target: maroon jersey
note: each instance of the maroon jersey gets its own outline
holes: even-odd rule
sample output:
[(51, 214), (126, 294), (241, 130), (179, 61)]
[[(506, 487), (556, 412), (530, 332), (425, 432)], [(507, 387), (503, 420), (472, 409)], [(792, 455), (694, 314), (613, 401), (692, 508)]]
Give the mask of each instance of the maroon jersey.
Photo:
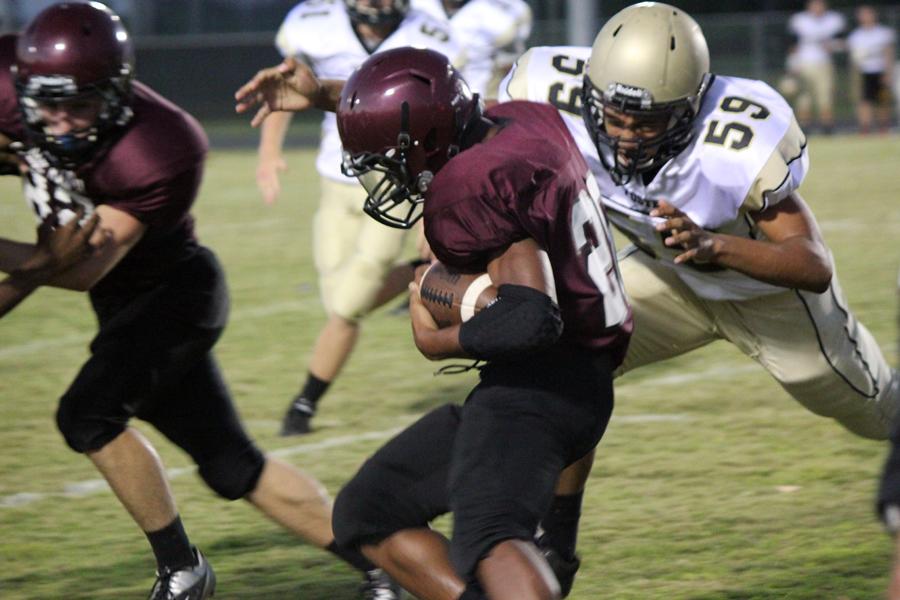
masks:
[(563, 341), (591, 349), (609, 348), (623, 358), (632, 326), (631, 314), (621, 285), (611, 233), (599, 199), (599, 190), (585, 162), (555, 108), (531, 102), (509, 102), (491, 108), (485, 115), (503, 126), (497, 135), (460, 153), (438, 172), (427, 191), (424, 206), (425, 234), (437, 258), (446, 264), (465, 270), (483, 271), (494, 253), (521, 239), (532, 238), (548, 253), (555, 281), (557, 298), (564, 324)]
[(142, 222), (147, 228), (142, 238), (116, 266), (91, 290), (94, 295), (127, 295), (154, 287), (176, 262), (193, 255), (197, 247), (190, 210), (200, 185), (208, 143), (200, 125), (190, 115), (139, 82), (133, 82), (132, 118), (90, 161), (71, 170), (49, 162), (38, 148), (30, 147), (23, 125), (9, 68), (14, 61), (14, 45), (7, 36), (0, 42), (0, 133), (25, 145), (21, 154), (30, 170), (23, 180), (26, 199), (38, 218), (43, 219), (53, 212), (64, 218), (78, 204), (85, 205), (88, 215), (96, 205), (104, 204), (125, 212)]

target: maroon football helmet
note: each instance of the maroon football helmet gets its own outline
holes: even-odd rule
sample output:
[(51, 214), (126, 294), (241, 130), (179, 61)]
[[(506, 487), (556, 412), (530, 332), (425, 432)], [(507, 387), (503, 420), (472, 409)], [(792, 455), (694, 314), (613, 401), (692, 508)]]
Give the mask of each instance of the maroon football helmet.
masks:
[(481, 118), (481, 103), (445, 56), (435, 51), (405, 47), (378, 53), (367, 59), (351, 76), (344, 86), (337, 110), (337, 123), (344, 150), (342, 169), (347, 176), (357, 176), (368, 192), (364, 207), (365, 212), (383, 224), (402, 229), (410, 228), (421, 216), (421, 202), (434, 175), (453, 156), (460, 151), (464, 136)]
[[(133, 116), (128, 106), (134, 61), (134, 55), (131, 40), (118, 15), (98, 2), (82, 3), (69, 2), (52, 5), (38, 14), (19, 36), (16, 48), (16, 61), (12, 68), (19, 101), (31, 141), (52, 158), (69, 165), (76, 165), (92, 157), (111, 131), (124, 125)], [(92, 126), (85, 130), (56, 135), (47, 133), (39, 109), (41, 105), (51, 105), (97, 98), (101, 104), (100, 113)]]

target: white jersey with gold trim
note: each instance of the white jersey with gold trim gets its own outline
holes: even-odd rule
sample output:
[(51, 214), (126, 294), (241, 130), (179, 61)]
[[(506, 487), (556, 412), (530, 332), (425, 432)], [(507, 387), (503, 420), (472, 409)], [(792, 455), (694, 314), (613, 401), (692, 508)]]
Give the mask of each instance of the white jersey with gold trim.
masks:
[[(532, 10), (524, 0), (470, 0), (449, 18), (449, 22), (458, 41), (465, 46), (467, 62), (462, 72), (471, 89), (486, 98), (496, 98), (498, 83), (514, 62), (526, 50), (526, 42), (532, 30)], [(448, 19), (441, 0), (412, 0), (412, 7), (426, 12), (438, 18)]]
[(500, 100), (526, 100), (548, 102), (557, 107), (599, 183), (609, 220), (641, 249), (671, 268), (698, 296), (713, 300), (739, 300), (785, 291), (780, 287), (762, 282), (729, 269), (695, 264), (674, 265), (673, 259), (681, 252), (665, 246), (655, 226), (659, 221), (648, 214), (663, 199), (680, 209), (702, 228), (753, 239), (764, 239), (749, 214), (779, 202), (799, 187), (808, 169), (806, 140), (785, 100), (763, 81), (716, 75), (703, 99), (690, 146), (665, 164), (649, 183), (638, 177), (623, 185), (615, 184), (603, 166), (582, 119), (580, 95), (584, 68), (591, 48), (577, 47), (534, 47), (522, 56), (500, 85)]
[[(370, 52), (356, 34), (343, 2), (339, 0), (306, 0), (293, 8), (285, 18), (276, 36), (276, 46), (283, 56), (292, 56), (308, 64), (317, 76), (324, 79), (347, 80), (352, 72), (373, 53), (406, 46), (432, 49), (445, 55), (458, 67), (465, 63), (463, 50), (445, 20), (440, 20), (422, 11), (411, 10), (393, 33)], [(320, 150), (316, 162), (316, 167), (320, 175), (342, 182), (356, 182), (355, 178), (347, 178), (341, 172), (341, 146), (334, 113), (326, 113), (322, 121)]]

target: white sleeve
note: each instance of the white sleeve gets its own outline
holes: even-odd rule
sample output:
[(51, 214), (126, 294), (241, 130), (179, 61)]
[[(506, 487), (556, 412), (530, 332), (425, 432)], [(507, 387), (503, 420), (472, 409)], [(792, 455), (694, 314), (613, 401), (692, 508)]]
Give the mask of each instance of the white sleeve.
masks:
[(754, 180), (742, 207), (744, 210), (755, 211), (763, 210), (780, 202), (799, 188), (807, 173), (809, 166), (806, 137), (792, 114), (790, 123), (784, 135)]

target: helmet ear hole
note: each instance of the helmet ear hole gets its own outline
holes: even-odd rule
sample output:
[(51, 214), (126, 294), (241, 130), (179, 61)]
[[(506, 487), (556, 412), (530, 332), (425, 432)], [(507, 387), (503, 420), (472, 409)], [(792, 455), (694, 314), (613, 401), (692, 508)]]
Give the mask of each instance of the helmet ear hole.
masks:
[[(390, 189), (367, 186), (368, 195), (366, 212), (380, 222), (397, 227), (407, 228), (418, 218), (430, 180), (459, 149), (460, 142), (469, 123), (480, 115), (480, 103), (444, 54), (431, 50), (402, 47), (376, 53), (361, 65), (345, 83), (336, 112), (337, 124), (343, 147), (351, 158), (347, 171), (363, 180), (370, 173), (385, 174), (391, 185)], [(405, 148), (398, 135), (405, 136)]]
[(436, 129), (432, 128), (427, 133), (423, 142), (423, 147), (426, 153), (430, 154), (439, 149), (438, 147), (437, 134)]

